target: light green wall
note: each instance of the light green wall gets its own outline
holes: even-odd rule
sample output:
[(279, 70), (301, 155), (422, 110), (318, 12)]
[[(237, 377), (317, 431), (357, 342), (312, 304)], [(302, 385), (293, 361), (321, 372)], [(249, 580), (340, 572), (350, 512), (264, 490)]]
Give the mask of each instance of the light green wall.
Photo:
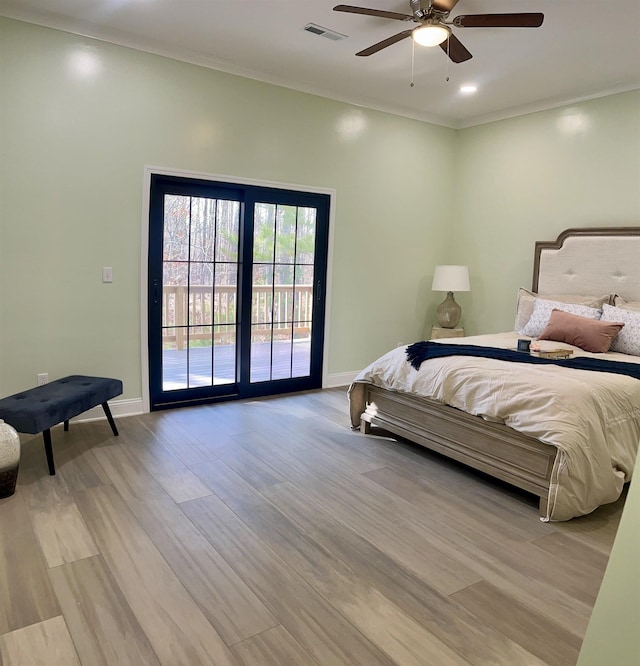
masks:
[[(7, 19), (0, 19), (0, 156), (0, 341), (0, 395), (34, 386), (37, 372), (48, 372), (51, 378), (77, 373), (118, 376), (124, 380), (126, 398), (141, 397), (140, 275), (143, 168), (148, 165), (335, 189), (336, 194), (328, 369), (331, 374), (355, 371), (398, 342), (421, 338), (426, 324), (430, 275), (443, 254), (451, 215), (455, 131), (277, 87), (121, 47)], [(114, 284), (101, 284), (101, 266), (113, 266)], [(94, 75), (79, 75), (77, 65), (98, 64)], [(428, 207), (421, 206), (427, 194), (434, 192)]]
[(629, 490), (621, 520), (606, 572), (590, 620), (578, 662), (578, 666), (638, 666), (640, 662), (640, 457), (637, 458), (634, 473), (634, 479)]
[(457, 136), (455, 202), (451, 252), (460, 263), (469, 263), (472, 293), (457, 297), (463, 307), (468, 332), (493, 332), (513, 329), (516, 290), (520, 286), (531, 287), (534, 242), (538, 240), (554, 240), (560, 231), (570, 227), (640, 225), (640, 90), (461, 130)]

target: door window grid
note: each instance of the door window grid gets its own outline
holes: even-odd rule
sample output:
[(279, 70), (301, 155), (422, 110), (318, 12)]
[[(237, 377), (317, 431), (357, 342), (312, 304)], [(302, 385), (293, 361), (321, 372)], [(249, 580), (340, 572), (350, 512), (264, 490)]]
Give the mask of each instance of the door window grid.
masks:
[[(307, 376), (310, 372), (310, 357), (308, 343), (310, 339), (313, 304), (313, 264), (305, 266), (299, 259), (313, 260), (315, 240), (315, 208), (263, 203), (257, 203), (255, 211), (253, 269), (251, 382)], [(269, 344), (269, 362), (268, 367), (258, 361), (258, 344)], [(297, 275), (311, 277), (307, 285), (297, 283)], [(303, 257), (299, 249), (306, 250)]]
[[(237, 297), (239, 202), (166, 194), (165, 199), (165, 229), (163, 243), (163, 305), (162, 310), (163, 350), (177, 352), (172, 359), (167, 353), (163, 354), (163, 386), (167, 390), (231, 383), (236, 381), (235, 361)], [(182, 203), (183, 219), (175, 219), (176, 207)], [(221, 344), (234, 348), (225, 350), (217, 349)], [(222, 225), (222, 216), (226, 217), (226, 225)], [(224, 245), (220, 238), (227, 235)], [(216, 366), (223, 371), (216, 374)]]

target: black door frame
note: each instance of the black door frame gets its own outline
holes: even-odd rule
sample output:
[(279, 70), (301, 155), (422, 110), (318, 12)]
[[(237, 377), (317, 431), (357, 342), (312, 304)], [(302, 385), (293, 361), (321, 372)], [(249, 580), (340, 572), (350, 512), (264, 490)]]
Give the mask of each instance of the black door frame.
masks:
[[(147, 383), (150, 410), (234, 399), (239, 399), (320, 388), (323, 380), (326, 314), (328, 298), (328, 270), (330, 258), (330, 231), (332, 195), (329, 191), (314, 191), (291, 189), (285, 185), (247, 183), (196, 177), (181, 174), (150, 171), (147, 246), (147, 346), (148, 374), (143, 380)], [(240, 253), (238, 259), (237, 366), (237, 383), (167, 391), (162, 391), (161, 336), (162, 245), (163, 241), (162, 224), (159, 231), (155, 222), (163, 208), (166, 189), (176, 194), (234, 199), (240, 201)], [(316, 242), (313, 297), (314, 301), (311, 336), (311, 368), (308, 376), (251, 383), (249, 379), (249, 365), (251, 346), (251, 300), (252, 294), (251, 273), (243, 268), (252, 266), (253, 248), (253, 206), (257, 201), (284, 205), (311, 206), (317, 209)]]

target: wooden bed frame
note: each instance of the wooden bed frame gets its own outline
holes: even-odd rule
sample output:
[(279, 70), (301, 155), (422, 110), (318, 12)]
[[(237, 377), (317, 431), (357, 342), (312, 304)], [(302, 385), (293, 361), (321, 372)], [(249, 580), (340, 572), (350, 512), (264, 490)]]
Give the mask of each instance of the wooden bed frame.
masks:
[[(360, 432), (370, 433), (373, 424), (534, 494), (540, 497), (539, 515), (546, 517), (550, 480), (557, 451), (555, 447), (519, 433), (505, 425), (494, 423), (431, 400), (380, 388), (370, 384), (364, 384), (366, 410), (361, 416)], [(568, 229), (551, 242), (535, 242), (533, 291), (543, 294), (616, 294), (632, 301), (640, 301), (640, 227), (613, 227), (605, 228)]]

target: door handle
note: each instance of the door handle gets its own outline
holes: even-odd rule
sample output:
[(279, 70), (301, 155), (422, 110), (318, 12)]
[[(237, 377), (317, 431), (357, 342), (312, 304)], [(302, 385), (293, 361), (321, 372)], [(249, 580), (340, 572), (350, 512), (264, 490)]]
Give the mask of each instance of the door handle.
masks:
[(158, 278), (154, 278), (153, 281), (153, 304), (157, 306), (159, 302), (159, 289), (158, 291), (159, 282)]

